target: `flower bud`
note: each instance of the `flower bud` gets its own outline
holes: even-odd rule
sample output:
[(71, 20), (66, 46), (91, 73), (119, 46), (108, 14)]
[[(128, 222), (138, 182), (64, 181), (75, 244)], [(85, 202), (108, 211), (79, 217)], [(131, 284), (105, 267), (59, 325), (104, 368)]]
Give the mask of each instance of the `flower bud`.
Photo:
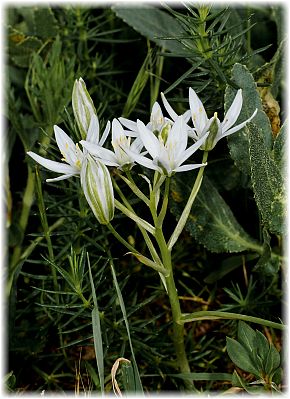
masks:
[(217, 117), (217, 113), (215, 113), (212, 121), (209, 128), (209, 134), (205, 142), (201, 147), (202, 150), (208, 151), (212, 150), (215, 146), (216, 142), (216, 138), (218, 134), (220, 123)]
[(99, 223), (106, 225), (114, 218), (114, 195), (111, 177), (107, 167), (99, 160), (95, 160), (88, 154), (82, 163), (82, 167), (80, 176), (82, 188), (87, 201)]
[(72, 105), (75, 118), (79, 129), (81, 134), (82, 139), (86, 139), (92, 116), (95, 115), (97, 116), (95, 108), (92, 100), (86, 88), (85, 81), (81, 78), (78, 80), (76, 80), (73, 88), (72, 99)]

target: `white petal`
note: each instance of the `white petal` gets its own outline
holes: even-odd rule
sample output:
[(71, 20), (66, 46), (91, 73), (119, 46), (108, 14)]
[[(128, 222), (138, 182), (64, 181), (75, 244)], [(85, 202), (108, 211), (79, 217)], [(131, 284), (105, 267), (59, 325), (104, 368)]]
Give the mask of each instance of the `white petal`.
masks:
[(180, 165), (188, 159), (193, 153), (197, 151), (197, 150), (205, 141), (208, 136), (209, 133), (207, 133), (195, 143), (192, 145), (186, 150), (183, 153), (178, 160), (178, 164)]
[(144, 123), (139, 120), (138, 119), (137, 124), (137, 125), (140, 137), (145, 147), (153, 158), (155, 158), (158, 156), (160, 144), (159, 140), (156, 137), (144, 124)]
[(185, 150), (187, 146), (188, 137), (186, 125), (182, 117), (182, 116), (177, 117), (177, 118), (169, 132), (166, 144), (166, 149), (167, 147), (168, 151), (173, 151), (173, 153), (177, 156)]
[(223, 132), (227, 131), (237, 120), (241, 111), (243, 102), (242, 91), (243, 90), (239, 89), (236, 94), (235, 98), (227, 112), (222, 123), (222, 128)]
[(257, 113), (258, 109), (256, 109), (250, 118), (238, 125), (230, 129), (225, 132), (223, 132), (220, 138), (222, 138), (232, 134), (241, 129), (250, 121), (254, 118)]
[(202, 167), (207, 165), (207, 163), (203, 163), (205, 164), (192, 164), (184, 165), (180, 166), (173, 170), (176, 172), (181, 172), (191, 170)]
[(134, 161), (143, 166), (150, 169), (156, 170), (160, 172), (161, 172), (161, 168), (154, 164), (152, 160), (146, 157), (139, 154), (134, 153), (130, 150), (127, 150), (128, 154), (134, 159)]
[(161, 94), (161, 98), (165, 108), (168, 113), (173, 120), (174, 122), (177, 119), (178, 115), (173, 109), (170, 105), (165, 96), (162, 92)]
[(201, 101), (195, 92), (192, 88), (189, 88), (189, 99), (191, 114), (194, 126), (196, 129), (198, 135), (202, 132), (208, 120), (207, 114)]
[(127, 119), (127, 118), (120, 117), (118, 118), (122, 125), (124, 126), (133, 132), (137, 132), (136, 133), (138, 132), (137, 126), (137, 123), (132, 121), (132, 120)]
[(28, 155), (41, 165), (47, 169), (54, 172), (68, 174), (78, 174), (79, 172), (77, 168), (67, 164), (60, 162), (53, 161), (45, 158), (38, 155), (33, 152), (27, 152)]
[(106, 127), (103, 134), (101, 140), (100, 138), (99, 145), (102, 146), (103, 146), (109, 134), (111, 125), (110, 121), (108, 121), (106, 125)]
[(75, 144), (71, 138), (60, 128), (56, 125), (55, 124), (54, 129), (56, 141), (61, 153), (67, 162), (71, 165), (75, 165), (79, 158), (81, 154), (78, 153), (77, 148)]
[(67, 175), (58, 176), (60, 177), (50, 179), (46, 179), (46, 182), (50, 182), (59, 181), (63, 180), (68, 179), (73, 176), (75, 176), (75, 174), (65, 174)]
[(93, 114), (91, 118), (91, 119), (87, 135), (86, 140), (93, 143), (98, 144), (99, 142), (99, 121), (97, 115)]
[(162, 127), (164, 123), (164, 119), (162, 111), (160, 105), (157, 103), (159, 102), (155, 102), (152, 108), (150, 119), (151, 126), (153, 131), (156, 130), (158, 130), (159, 131)]
[(83, 140), (80, 142), (85, 149), (92, 155), (102, 160), (106, 165), (113, 166), (118, 166), (119, 164), (117, 161), (115, 153), (112, 151), (102, 147), (99, 145), (93, 144)]
[(124, 131), (124, 130), (120, 122), (115, 118), (114, 117), (112, 124), (112, 142), (118, 142), (126, 137)]

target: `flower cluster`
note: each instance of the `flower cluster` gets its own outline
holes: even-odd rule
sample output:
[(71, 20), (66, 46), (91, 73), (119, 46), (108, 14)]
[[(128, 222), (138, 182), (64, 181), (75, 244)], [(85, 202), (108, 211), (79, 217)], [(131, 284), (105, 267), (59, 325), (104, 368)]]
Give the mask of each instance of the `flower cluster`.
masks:
[[(107, 166), (113, 166), (125, 172), (130, 170), (136, 163), (169, 177), (175, 173), (203, 167), (207, 164), (184, 163), (199, 149), (206, 151), (211, 151), (219, 140), (243, 128), (256, 115), (257, 109), (249, 119), (235, 126), (237, 120), (241, 111), (243, 101), (241, 88), (237, 94), (222, 123), (218, 118), (216, 113), (209, 119), (202, 103), (193, 89), (189, 88), (189, 101), (190, 109), (182, 115), (177, 115), (166, 99), (163, 93), (161, 93), (162, 102), (170, 118), (164, 117), (161, 107), (157, 102), (153, 105), (150, 120), (146, 125), (140, 120), (134, 121), (124, 118), (113, 119), (112, 124), (108, 122), (101, 138), (99, 122), (93, 102), (86, 88), (85, 82), (81, 78), (75, 82), (72, 95), (72, 101), (74, 116), (82, 138), (81, 143), (82, 151), (60, 127), (54, 126), (55, 139), (62, 156), (61, 162), (53, 161), (40, 156), (33, 152), (26, 153), (43, 167), (62, 175), (46, 181), (57, 181), (80, 175), (83, 192), (98, 221), (102, 224), (108, 224), (114, 216), (114, 195), (112, 181)], [(111, 142), (112, 149), (107, 149), (104, 145), (111, 129), (112, 133)], [(189, 138), (193, 139), (193, 143), (188, 146)], [(193, 127), (188, 124), (191, 118)]]

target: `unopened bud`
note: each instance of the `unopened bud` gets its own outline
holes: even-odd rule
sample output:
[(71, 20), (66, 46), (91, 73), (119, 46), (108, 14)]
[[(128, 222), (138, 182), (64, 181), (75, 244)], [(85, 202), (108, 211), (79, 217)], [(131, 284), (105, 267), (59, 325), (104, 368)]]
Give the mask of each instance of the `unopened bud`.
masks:
[(213, 119), (213, 120), (209, 128), (209, 134), (205, 142), (201, 148), (206, 151), (209, 151), (213, 149), (216, 143), (216, 139), (219, 129), (219, 125), (220, 125), (219, 121), (217, 117), (217, 113), (215, 113)]
[(81, 134), (82, 139), (86, 139), (92, 116), (95, 115), (97, 116), (95, 108), (92, 100), (86, 88), (85, 81), (81, 78), (78, 80), (76, 80), (73, 88), (72, 99), (72, 105), (75, 118), (79, 129)]
[(100, 224), (107, 224), (114, 218), (114, 195), (111, 177), (107, 167), (99, 160), (95, 160), (88, 154), (82, 163), (81, 175), (80, 173), (82, 188), (87, 201)]

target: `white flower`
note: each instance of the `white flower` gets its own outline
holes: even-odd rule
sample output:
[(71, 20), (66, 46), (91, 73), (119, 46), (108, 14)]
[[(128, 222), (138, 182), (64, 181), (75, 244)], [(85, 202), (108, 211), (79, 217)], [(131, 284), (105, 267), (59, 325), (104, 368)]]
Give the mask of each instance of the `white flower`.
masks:
[[(62, 174), (62, 176), (55, 178), (46, 180), (46, 182), (63, 180), (80, 174), (81, 166), (83, 161), (84, 153), (80, 150), (79, 146), (72, 141), (72, 140), (62, 129), (55, 125), (54, 130), (56, 141), (59, 149), (62, 155), (62, 162), (53, 161), (45, 158), (31, 151), (27, 152), (28, 155), (41, 165), (51, 171)], [(99, 125), (97, 116), (92, 115), (91, 122), (88, 130), (87, 141), (102, 144), (105, 140), (109, 132), (110, 126), (108, 123), (100, 142), (99, 139)]]
[(194, 140), (198, 140), (210, 131), (211, 131), (206, 142), (201, 148), (207, 151), (213, 149), (217, 142), (221, 139), (243, 128), (249, 121), (253, 119), (257, 112), (257, 108), (250, 118), (236, 126), (233, 127), (238, 118), (242, 108), (243, 100), (241, 88), (238, 91), (233, 102), (227, 112), (222, 123), (217, 117), (217, 113), (216, 112), (212, 118), (208, 119), (207, 114), (201, 101), (193, 89), (189, 87), (189, 100), (192, 120), (194, 127), (191, 131), (190, 135)]
[(135, 162), (135, 154), (140, 154), (143, 147), (143, 142), (137, 137), (131, 144), (131, 137), (127, 137), (123, 128), (119, 121), (115, 118), (112, 123), (112, 144), (114, 151), (109, 150), (100, 146), (84, 140), (80, 142), (85, 149), (93, 156), (100, 159), (103, 163), (109, 166), (115, 166), (123, 170), (130, 170)]
[(207, 134), (187, 149), (188, 135), (186, 125), (183, 116), (178, 116), (176, 120), (173, 124), (166, 124), (159, 133), (157, 137), (154, 133), (139, 120), (137, 121), (137, 125), (140, 137), (145, 147), (153, 159), (152, 160), (142, 155), (135, 154), (135, 161), (148, 168), (156, 170), (165, 175), (170, 176), (175, 172), (185, 171), (197, 168), (207, 164), (194, 164), (182, 165), (204, 142), (209, 134)]
[(106, 166), (99, 160), (95, 160), (87, 153), (83, 161), (80, 175), (82, 188), (87, 201), (95, 216), (100, 224), (107, 224), (114, 218), (114, 195), (112, 182), (110, 174)]
[[(161, 96), (164, 106), (171, 118), (164, 117), (160, 106), (158, 102), (154, 102), (151, 112), (150, 118), (150, 122), (146, 126), (148, 129), (157, 134), (162, 130), (164, 126), (168, 124), (172, 126), (179, 116), (177, 114), (170, 105), (167, 100), (164, 94), (161, 92)], [(132, 122), (134, 121), (122, 117), (118, 117), (119, 121), (130, 131), (126, 131), (126, 135), (138, 136), (139, 132), (138, 131), (137, 122)], [(188, 110), (182, 115), (181, 115), (185, 122), (187, 123), (190, 118), (190, 111)]]
[(61, 160), (65, 162), (58, 162), (50, 160), (36, 154), (36, 153), (30, 151), (26, 153), (37, 162), (48, 170), (62, 174), (62, 176), (56, 178), (50, 179), (45, 180), (48, 181), (57, 181), (67, 179), (75, 175), (79, 175), (83, 158), (83, 154), (77, 145), (72, 140), (62, 129), (55, 125), (54, 127), (54, 131), (57, 144), (63, 157)]

